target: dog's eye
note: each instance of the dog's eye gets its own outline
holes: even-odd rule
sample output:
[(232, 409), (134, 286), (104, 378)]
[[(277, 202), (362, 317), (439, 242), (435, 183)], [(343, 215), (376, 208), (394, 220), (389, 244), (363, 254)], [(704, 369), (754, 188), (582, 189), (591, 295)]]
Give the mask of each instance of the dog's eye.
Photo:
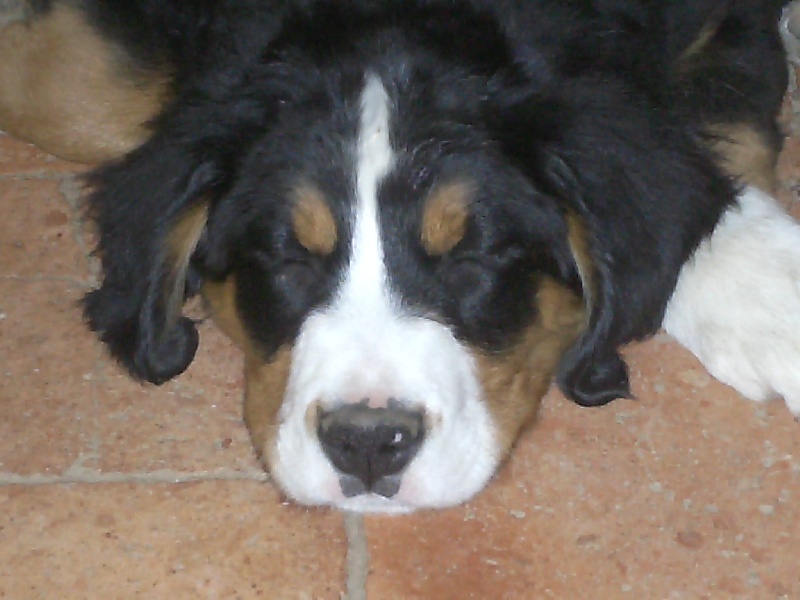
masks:
[(257, 265), (268, 272), (278, 274), (285, 272), (293, 272), (303, 270), (318, 270), (321, 266), (321, 257), (302, 248), (296, 248), (288, 251), (262, 250), (255, 250), (251, 252), (250, 256)]
[(457, 260), (448, 260), (444, 261), (438, 271), (438, 275), (450, 291), (474, 289), (481, 286), (481, 282), (485, 280), (486, 276), (489, 271), (485, 265), (480, 261), (469, 258), (465, 258)]
[(284, 286), (289, 286), (295, 288), (306, 288), (312, 285), (318, 280), (320, 271), (318, 266), (311, 260), (287, 260), (282, 265), (280, 269), (276, 274), (279, 283)]
[(266, 276), (267, 281), (271, 281), (275, 289), (280, 289), (287, 294), (296, 294), (304, 292), (310, 289), (319, 282), (324, 270), (323, 260), (319, 256), (302, 249), (297, 249), (287, 252), (279, 252), (264, 250), (254, 251), (250, 254), (254, 263)]
[(449, 285), (457, 285), (461, 287), (477, 286), (481, 287), (514, 264), (524, 255), (523, 249), (515, 244), (503, 244), (494, 246), (487, 250), (457, 249), (451, 253), (441, 258), (437, 270), (440, 277)]
[(489, 247), (484, 249), (471, 249), (467, 248), (461, 249), (457, 248), (450, 254), (448, 262), (455, 264), (471, 265), (477, 268), (481, 268), (491, 270), (500, 270), (505, 266), (524, 256), (524, 248), (519, 244), (512, 242), (503, 242), (493, 244)]

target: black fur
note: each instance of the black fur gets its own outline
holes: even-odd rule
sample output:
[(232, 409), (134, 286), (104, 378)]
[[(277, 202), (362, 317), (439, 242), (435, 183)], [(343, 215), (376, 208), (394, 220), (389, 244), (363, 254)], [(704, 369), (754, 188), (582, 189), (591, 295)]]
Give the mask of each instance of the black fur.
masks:
[[(560, 363), (557, 381), (566, 394), (582, 405), (596, 405), (630, 394), (620, 345), (656, 331), (682, 265), (734, 198), (735, 184), (722, 175), (703, 143), (703, 128), (710, 123), (749, 123), (778, 145), (781, 140), (774, 120), (785, 85), (785, 68), (776, 31), (779, 2), (754, 0), (653, 2), (630, 0), (422, 0), (267, 2), (150, 1), (86, 3), (96, 25), (125, 46), (142, 66), (174, 65), (176, 98), (158, 121), (153, 139), (124, 159), (95, 173), (91, 203), (100, 224), (104, 285), (87, 296), (86, 315), (113, 353), (137, 377), (160, 384), (190, 364), (198, 341), (192, 322), (167, 310), (165, 290), (173, 284), (163, 247), (170, 228), (185, 208), (210, 198), (212, 215), (191, 267), (200, 277), (217, 279), (236, 272), (242, 319), (267, 356), (295, 336), (309, 310), (328, 301), (349, 252), (345, 236), (330, 257), (309, 256), (292, 236), (287, 191), (300, 177), (314, 180), (331, 200), (340, 231), (348, 231), (350, 160), (337, 141), (352, 137), (357, 126), (357, 97), (367, 71), (379, 74), (395, 103), (395, 146), (404, 150), (401, 161), (379, 191), (388, 269), (401, 298), (411, 310), (447, 320), (461, 339), (494, 352), (509, 347), (537, 312), (531, 301), (541, 276), (555, 277), (578, 291), (583, 285), (567, 242), (566, 214), (577, 214), (587, 226), (595, 271), (588, 326)], [(477, 198), (465, 239), (445, 257), (428, 257), (417, 244), (422, 198), (439, 181), (466, 175), (478, 183)], [(686, 51), (710, 23), (716, 32), (699, 54), (685, 58)]]

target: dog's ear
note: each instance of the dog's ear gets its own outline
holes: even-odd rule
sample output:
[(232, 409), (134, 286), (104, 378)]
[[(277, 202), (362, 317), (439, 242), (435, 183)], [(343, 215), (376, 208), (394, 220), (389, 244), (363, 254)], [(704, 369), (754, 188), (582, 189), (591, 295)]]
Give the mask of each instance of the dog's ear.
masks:
[(580, 278), (587, 315), (585, 328), (560, 361), (557, 373), (557, 383), (566, 395), (581, 406), (596, 406), (605, 404), (617, 398), (631, 397), (627, 367), (618, 352), (618, 345), (625, 341), (624, 324), (617, 321), (636, 318), (635, 312), (622, 304), (628, 294), (625, 288), (624, 273), (615, 273), (616, 259), (603, 238), (611, 231), (598, 231), (596, 218), (583, 200), (583, 187), (579, 178), (569, 165), (556, 155), (550, 155), (544, 159), (540, 182), (552, 193), (567, 203), (568, 241), (577, 272)]
[(553, 155), (547, 162), (546, 170), (550, 181), (559, 191), (559, 197), (572, 199), (567, 216), (569, 246), (580, 278), (587, 315), (585, 328), (577, 340), (567, 351), (560, 361), (557, 373), (557, 383), (566, 395), (581, 406), (599, 406), (618, 398), (631, 396), (627, 367), (618, 352), (617, 346), (625, 340), (618, 332), (620, 326), (614, 321), (625, 317), (626, 308), (619, 303), (625, 295), (624, 284), (614, 272), (614, 261), (602, 240), (602, 232), (597, 232), (591, 224), (593, 216), (580, 200), (580, 182), (568, 165)]
[(98, 252), (102, 262), (103, 280), (100, 288), (86, 295), (84, 309), (88, 323), (135, 378), (160, 384), (183, 372), (192, 361), (199, 343), (195, 323), (181, 314), (185, 298), (200, 289), (199, 275), (192, 267), (192, 258), (201, 251), (207, 230), (206, 223), (213, 211), (214, 201), (224, 195), (237, 169), (239, 157), (246, 154), (255, 137), (266, 134), (281, 103), (280, 93), (265, 80), (255, 87), (245, 68), (227, 67), (223, 77), (214, 71), (181, 94), (153, 125), (154, 134), (147, 142), (117, 162), (103, 167), (90, 176), (89, 210), (99, 229)]
[(90, 211), (99, 229), (98, 251), (103, 266), (103, 282), (100, 288), (86, 295), (84, 309), (89, 325), (109, 347), (111, 353), (138, 379), (160, 384), (184, 371), (194, 357), (198, 344), (198, 335), (194, 322), (180, 315), (185, 297), (196, 291), (197, 282), (187, 281), (191, 256), (203, 233), (207, 216), (206, 196), (219, 180), (219, 167), (209, 154), (202, 156), (197, 147), (182, 144), (166, 135), (158, 135), (119, 162), (103, 168), (92, 175), (90, 180), (93, 190), (89, 198)]
[(631, 397), (627, 368), (618, 351), (622, 344), (651, 335), (658, 329), (681, 268), (703, 236), (710, 232), (732, 194), (729, 183), (719, 176), (709, 161), (698, 153), (689, 137), (676, 128), (640, 93), (619, 83), (590, 79), (562, 82), (550, 96), (539, 93), (500, 107), (493, 121), (504, 152), (534, 184), (559, 201), (567, 216), (571, 250), (581, 279), (588, 314), (585, 329), (561, 360), (556, 381), (567, 396), (583, 406), (598, 406), (620, 397)]

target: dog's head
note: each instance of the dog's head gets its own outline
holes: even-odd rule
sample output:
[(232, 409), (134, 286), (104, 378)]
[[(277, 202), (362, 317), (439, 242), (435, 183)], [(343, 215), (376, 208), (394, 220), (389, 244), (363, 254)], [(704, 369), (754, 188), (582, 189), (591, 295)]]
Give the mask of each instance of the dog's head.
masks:
[[(100, 227), (105, 280), (87, 299), (87, 317), (113, 352), (136, 377), (158, 383), (177, 375), (191, 362), (198, 341), (194, 324), (180, 314), (185, 294), (201, 289), (215, 321), (246, 353), (246, 419), (257, 450), (286, 494), (301, 502), (364, 510), (398, 511), (450, 505), (470, 497), (488, 481), (537, 407), (554, 374), (565, 393), (583, 405), (597, 405), (628, 393), (626, 369), (617, 352), (619, 344), (656, 328), (681, 264), (714, 216), (709, 197), (716, 182), (678, 152), (663, 152), (649, 106), (635, 102), (625, 85), (584, 77), (567, 81), (530, 75), (497, 24), (485, 14), (452, 7), (398, 5), (383, 11), (343, 14), (334, 2), (290, 19), (258, 63), (201, 82), (165, 113), (152, 140), (120, 162), (97, 173), (92, 201)], [(687, 209), (659, 201), (669, 193), (696, 203), (690, 227)], [(691, 175), (696, 190), (683, 188)]]

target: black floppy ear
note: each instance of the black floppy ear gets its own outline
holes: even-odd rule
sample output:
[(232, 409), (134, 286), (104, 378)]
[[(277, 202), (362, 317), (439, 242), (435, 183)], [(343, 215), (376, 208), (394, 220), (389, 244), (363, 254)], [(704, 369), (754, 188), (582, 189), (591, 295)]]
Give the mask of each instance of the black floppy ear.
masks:
[(95, 172), (89, 180), (94, 191), (89, 195), (89, 209), (99, 228), (98, 250), (103, 266), (103, 285), (85, 297), (84, 311), (90, 327), (99, 334), (112, 353), (136, 378), (160, 384), (183, 372), (193, 360), (198, 344), (198, 334), (194, 323), (180, 314), (186, 296), (199, 290), (198, 275), (190, 268), (191, 260), (206, 230), (206, 222), (214, 200), (224, 192), (237, 167), (238, 157), (245, 153), (254, 139), (268, 129), (281, 101), (279, 93), (264, 79), (257, 87), (247, 75), (249, 67), (239, 68), (240, 60), (221, 64), (222, 76), (214, 70), (183, 92), (155, 124), (153, 137), (126, 157)]
[(218, 166), (206, 156), (200, 159), (196, 148), (159, 134), (116, 164), (108, 165), (89, 177), (94, 190), (89, 198), (89, 209), (99, 228), (98, 252), (104, 269), (102, 286), (86, 295), (84, 309), (89, 325), (107, 345), (111, 353), (138, 379), (160, 384), (183, 372), (193, 359), (198, 345), (198, 335), (194, 322), (180, 314), (188, 291), (186, 282), (191, 256), (205, 226), (206, 210), (205, 197), (219, 179)]
[(616, 278), (604, 259), (609, 257), (597, 249), (603, 245), (594, 239), (590, 228), (586, 226), (585, 215), (572, 214), (568, 217), (570, 246), (578, 269), (587, 313), (586, 325), (582, 333), (561, 359), (557, 372), (557, 383), (566, 395), (582, 406), (599, 406), (618, 398), (631, 397), (627, 366), (618, 353), (618, 346), (625, 338), (614, 330), (619, 328), (615, 322), (620, 311), (624, 312), (618, 296), (624, 294), (624, 290), (617, 290)]
[(556, 375), (558, 385), (567, 396), (582, 406), (599, 406), (618, 398), (631, 397), (627, 367), (618, 352), (613, 331), (615, 314), (618, 308), (613, 275), (596, 252), (598, 245), (592, 238), (591, 230), (586, 224), (586, 217), (570, 211), (567, 218), (569, 243), (581, 282), (584, 301), (587, 315), (585, 328), (579, 337), (567, 351), (560, 361)]
[(658, 329), (681, 268), (701, 239), (710, 232), (734, 193), (707, 158), (699, 153), (690, 137), (644, 95), (620, 81), (586, 78), (560, 82), (550, 93), (538, 93), (501, 108), (495, 121), (504, 152), (535, 185), (559, 199), (570, 222), (570, 242), (582, 283), (588, 312), (585, 330), (563, 356), (557, 371), (557, 383), (566, 395), (583, 406), (601, 405), (619, 397), (630, 397), (627, 367), (617, 351), (622, 344), (651, 335)]
[(581, 282), (587, 315), (585, 328), (560, 361), (556, 376), (558, 385), (567, 396), (582, 406), (599, 406), (618, 398), (631, 397), (627, 366), (618, 353), (618, 345), (627, 341), (617, 320), (636, 316), (620, 303), (626, 294), (624, 281), (614, 271), (616, 262), (608, 245), (603, 239), (604, 232), (598, 231), (596, 218), (583, 201), (583, 190), (579, 179), (569, 166), (556, 155), (544, 158), (544, 179), (550, 191), (566, 201), (569, 244)]

